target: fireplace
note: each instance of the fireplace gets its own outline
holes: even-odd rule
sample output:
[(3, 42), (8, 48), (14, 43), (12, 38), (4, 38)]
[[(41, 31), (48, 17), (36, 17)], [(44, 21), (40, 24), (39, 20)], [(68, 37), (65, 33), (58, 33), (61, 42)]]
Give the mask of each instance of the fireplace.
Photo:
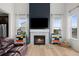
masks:
[(50, 26), (50, 3), (30, 3), (29, 6), (29, 22), (30, 36), (30, 43), (33, 44), (40, 44), (38, 45), (44, 44), (48, 44), (49, 42), (49, 32), (50, 28), (49, 30)]
[(40, 35), (37, 36), (36, 34), (34, 37), (34, 44), (37, 45), (45, 45), (45, 36), (43, 35), (40, 36)]
[[(49, 43), (49, 29), (39, 29), (37, 30), (37, 29), (30, 29), (30, 42), (31, 44), (37, 44), (38, 43), (38, 44), (48, 44)], [(41, 41), (42, 40), (42, 42), (41, 43), (37, 41)], [(39, 38), (41, 38), (39, 39)], [(40, 39), (42, 39), (40, 40)]]

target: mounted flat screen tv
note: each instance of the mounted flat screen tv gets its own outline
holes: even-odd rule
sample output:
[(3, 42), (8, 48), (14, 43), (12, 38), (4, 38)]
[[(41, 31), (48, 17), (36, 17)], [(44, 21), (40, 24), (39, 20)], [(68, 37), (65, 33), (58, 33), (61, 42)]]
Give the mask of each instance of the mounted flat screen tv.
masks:
[(31, 18), (30, 21), (30, 29), (44, 29), (48, 28), (48, 18)]

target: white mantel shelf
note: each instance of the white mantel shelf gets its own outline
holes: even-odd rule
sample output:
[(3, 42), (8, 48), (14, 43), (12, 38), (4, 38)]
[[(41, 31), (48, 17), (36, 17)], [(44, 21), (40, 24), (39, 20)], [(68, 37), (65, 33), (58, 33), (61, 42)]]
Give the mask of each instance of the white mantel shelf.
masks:
[(30, 29), (30, 32), (49, 32), (49, 29)]

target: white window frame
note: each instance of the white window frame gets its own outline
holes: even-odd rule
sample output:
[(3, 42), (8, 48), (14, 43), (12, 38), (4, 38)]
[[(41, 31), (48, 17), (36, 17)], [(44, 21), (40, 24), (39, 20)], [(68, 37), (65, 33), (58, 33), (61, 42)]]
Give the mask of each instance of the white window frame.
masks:
[(71, 11), (70, 13), (69, 11), (70, 19), (70, 24), (69, 25), (71, 26), (70, 31), (70, 38), (74, 40), (78, 40), (78, 35), (79, 35), (78, 31), (78, 27), (79, 23), (78, 25), (79, 20), (77, 20), (77, 38), (73, 38), (72, 35), (72, 22), (71, 24), (72, 20), (71, 22), (71, 16), (77, 16), (77, 19), (79, 19), (79, 15), (78, 17), (79, 13), (78, 15), (79, 8), (75, 8), (77, 9)]
[[(70, 17), (71, 24), (70, 22), (71, 26), (71, 38), (75, 40), (78, 38), (78, 16), (76, 14), (72, 14)], [(77, 16), (77, 38), (72, 37), (72, 21), (71, 17), (73, 16)]]

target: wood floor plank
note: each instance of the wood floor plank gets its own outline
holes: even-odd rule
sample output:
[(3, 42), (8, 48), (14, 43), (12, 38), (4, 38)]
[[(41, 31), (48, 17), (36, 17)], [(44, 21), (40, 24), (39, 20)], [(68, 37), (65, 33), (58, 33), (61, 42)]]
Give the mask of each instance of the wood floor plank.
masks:
[(74, 51), (72, 48), (67, 48), (61, 47), (57, 45), (28, 45), (28, 47), (27, 51), (26, 56), (79, 56), (79, 52)]

